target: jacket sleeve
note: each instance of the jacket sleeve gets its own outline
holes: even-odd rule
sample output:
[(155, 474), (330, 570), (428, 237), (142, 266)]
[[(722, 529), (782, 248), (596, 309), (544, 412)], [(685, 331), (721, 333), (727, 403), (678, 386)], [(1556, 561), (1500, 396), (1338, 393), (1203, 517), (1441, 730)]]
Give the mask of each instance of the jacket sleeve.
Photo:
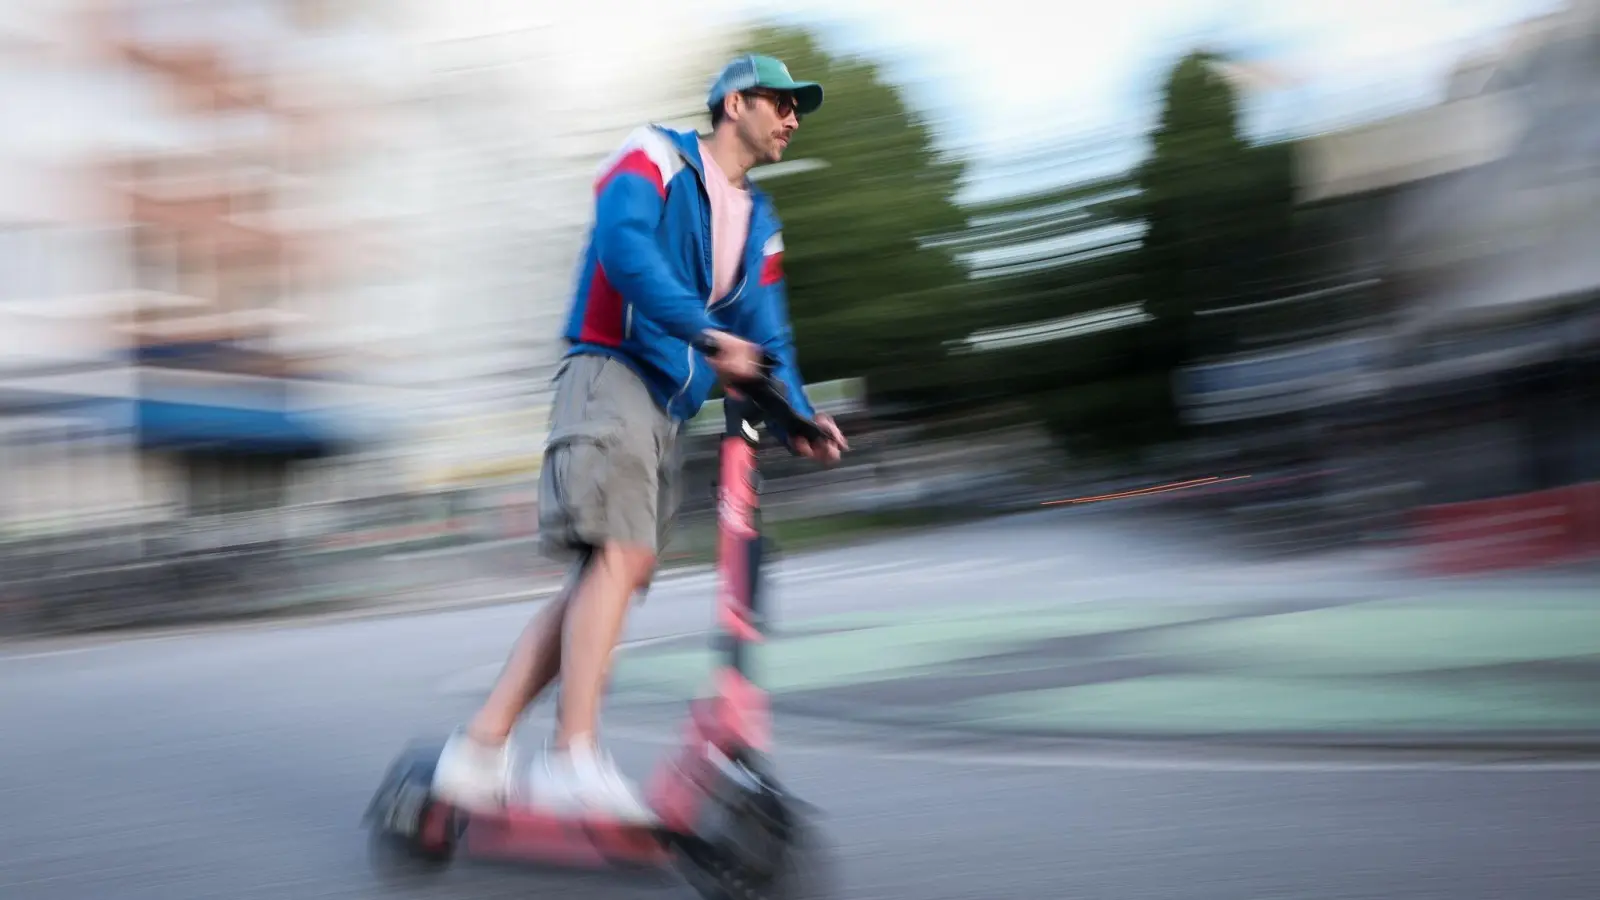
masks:
[[(755, 284), (742, 302), (736, 303), (730, 328), (737, 335), (760, 345), (778, 359), (778, 367), (775, 374), (785, 387), (791, 403), (797, 411), (809, 418), (816, 417), (816, 411), (804, 390), (804, 380), (798, 365), (792, 327), (788, 312), (785, 281), (782, 271), (782, 234), (776, 234), (763, 249), (759, 271), (751, 274)], [(768, 421), (768, 426), (774, 435), (788, 445), (789, 437), (778, 423)]]
[(712, 326), (704, 300), (682, 281), (668, 264), (656, 233), (666, 204), (660, 173), (642, 149), (626, 155), (604, 178), (597, 194), (594, 240), (599, 261), (606, 278), (640, 314), (658, 324), (671, 335), (689, 343)]

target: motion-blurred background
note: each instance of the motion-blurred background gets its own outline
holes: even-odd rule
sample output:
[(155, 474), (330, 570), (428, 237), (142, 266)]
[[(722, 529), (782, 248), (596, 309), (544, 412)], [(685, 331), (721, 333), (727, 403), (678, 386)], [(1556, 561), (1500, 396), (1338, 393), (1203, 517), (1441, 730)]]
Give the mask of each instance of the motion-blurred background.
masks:
[[(786, 266), (804, 373), (859, 448), (840, 469), (821, 474), (774, 457), (768, 504), (786, 548), (863, 538), (876, 531), (1058, 504), (1158, 517), (1261, 553), (1384, 547), (1431, 574), (1581, 563), (1600, 543), (1600, 5), (1421, 0), (1344, 4), (1138, 0), (1116, 4), (846, 2), (394, 0), (6, 0), (0, 21), (0, 633), (20, 634), (523, 589), (551, 575), (531, 545), (545, 410), (597, 163), (644, 121), (705, 128), (704, 89), (725, 58), (748, 49), (774, 53), (829, 92), (783, 163), (757, 172), (785, 218)], [(696, 489), (672, 556), (691, 563), (707, 554), (706, 491)], [(694, 464), (701, 473), (714, 448), (703, 438)]]

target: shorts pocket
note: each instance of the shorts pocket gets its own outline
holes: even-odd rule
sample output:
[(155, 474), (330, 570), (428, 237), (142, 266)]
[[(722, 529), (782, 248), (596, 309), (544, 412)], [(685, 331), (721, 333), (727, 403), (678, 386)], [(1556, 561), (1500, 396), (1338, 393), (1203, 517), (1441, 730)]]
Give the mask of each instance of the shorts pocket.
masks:
[(540, 483), (541, 529), (560, 535), (567, 546), (593, 545), (604, 541), (606, 516), (605, 485), (609, 450), (614, 443), (593, 435), (572, 435), (547, 447)]

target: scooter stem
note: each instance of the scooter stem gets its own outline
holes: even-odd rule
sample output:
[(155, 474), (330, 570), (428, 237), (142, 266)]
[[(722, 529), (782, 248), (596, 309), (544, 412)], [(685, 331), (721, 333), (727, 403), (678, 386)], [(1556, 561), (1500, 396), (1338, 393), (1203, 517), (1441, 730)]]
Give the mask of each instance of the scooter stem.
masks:
[(759, 484), (756, 457), (759, 436), (754, 422), (759, 421), (759, 410), (739, 392), (729, 387), (724, 400), (725, 426), (720, 444), (720, 467), (717, 504), (718, 528), (718, 626), (715, 641), (725, 665), (749, 679), (748, 646), (763, 639), (764, 623), (760, 613), (760, 572), (762, 541), (760, 533)]

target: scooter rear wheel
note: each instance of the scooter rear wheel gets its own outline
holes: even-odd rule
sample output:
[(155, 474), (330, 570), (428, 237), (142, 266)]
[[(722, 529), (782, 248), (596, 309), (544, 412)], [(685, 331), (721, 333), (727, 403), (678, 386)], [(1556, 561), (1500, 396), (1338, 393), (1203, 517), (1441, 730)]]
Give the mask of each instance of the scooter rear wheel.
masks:
[(435, 765), (442, 747), (429, 744), (419, 744), (407, 748), (390, 767), (368, 807), (364, 820), (369, 829), (369, 863), (375, 874), (385, 878), (399, 878), (425, 876), (443, 871), (452, 863), (457, 845), (453, 812), (432, 799), (431, 788)]

